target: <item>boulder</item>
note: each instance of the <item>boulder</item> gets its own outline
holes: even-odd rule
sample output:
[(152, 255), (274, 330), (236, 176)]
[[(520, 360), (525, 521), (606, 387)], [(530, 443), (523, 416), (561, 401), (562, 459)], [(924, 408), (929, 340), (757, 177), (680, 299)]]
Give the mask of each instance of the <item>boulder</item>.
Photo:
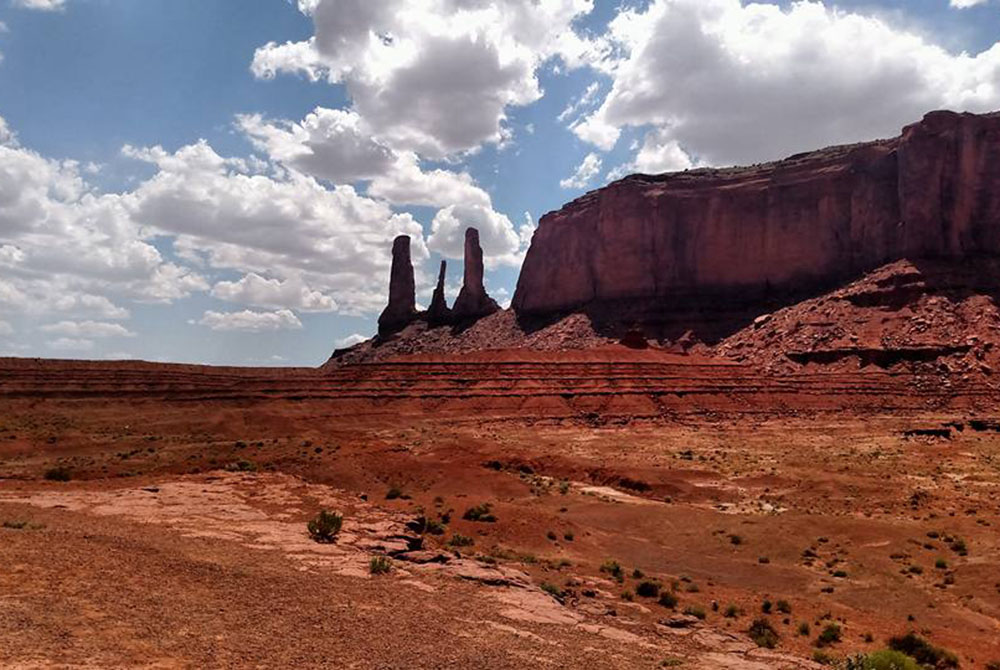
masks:
[(483, 253), (480, 244), (478, 229), (472, 228), (467, 228), (465, 237), (464, 258), (464, 279), (463, 286), (452, 309), (453, 317), (457, 323), (466, 324), (499, 311), (499, 306), (486, 292), (484, 285), (484, 272)]
[(380, 336), (388, 336), (403, 329), (417, 318), (414, 271), (412, 266), (409, 236), (401, 235), (395, 238), (393, 245), (388, 304), (378, 319), (378, 331)]

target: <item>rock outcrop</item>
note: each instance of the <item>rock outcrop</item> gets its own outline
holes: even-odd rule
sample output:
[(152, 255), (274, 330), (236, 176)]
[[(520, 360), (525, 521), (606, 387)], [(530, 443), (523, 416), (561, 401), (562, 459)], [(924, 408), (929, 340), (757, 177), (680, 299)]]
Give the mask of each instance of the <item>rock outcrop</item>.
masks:
[(499, 311), (499, 306), (486, 292), (484, 285), (484, 272), (483, 253), (480, 244), (478, 229), (468, 228), (465, 235), (464, 258), (464, 279), (463, 286), (452, 309), (453, 318), (458, 324), (474, 321)]
[(411, 259), (410, 236), (400, 235), (393, 242), (389, 294), (389, 303), (378, 319), (378, 331), (380, 336), (386, 336), (398, 332), (414, 321), (417, 317), (414, 272)]
[(586, 195), (541, 219), (520, 274), (512, 305), (521, 317), (583, 310), (607, 314), (627, 313), (622, 317), (646, 323), (695, 309), (708, 311), (751, 304), (788, 293), (798, 296), (837, 285), (894, 260), (939, 257), (952, 259), (1000, 254), (1000, 114), (979, 115), (934, 111), (893, 139), (827, 149), (749, 168), (705, 169), (656, 176), (633, 175)]
[(445, 285), (447, 262), (442, 260), (440, 266), (438, 281), (432, 297), (431, 302), (426, 314), (426, 320), (431, 327), (434, 327), (451, 324), (452, 320), (452, 311), (447, 304), (445, 294)]

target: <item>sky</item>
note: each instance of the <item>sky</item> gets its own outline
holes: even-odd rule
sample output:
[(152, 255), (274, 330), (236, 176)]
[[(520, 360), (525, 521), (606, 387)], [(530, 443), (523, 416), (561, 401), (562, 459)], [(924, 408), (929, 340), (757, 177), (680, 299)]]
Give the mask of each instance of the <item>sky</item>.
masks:
[(502, 304), (510, 303), (521, 262), (540, 216), (623, 175), (760, 162), (819, 147), (891, 136), (932, 109), (981, 112), (1000, 109), (1000, 0), (872, 0), (753, 2), (718, 0), (0, 0), (0, 356), (157, 360), (234, 365), (319, 365), (337, 348), (370, 337), (386, 300), (392, 238), (411, 235), (420, 304), (429, 302), (439, 260), (449, 260), (447, 294), (452, 301), (459, 289), (464, 228), (479, 228), (487, 265), (487, 290)]

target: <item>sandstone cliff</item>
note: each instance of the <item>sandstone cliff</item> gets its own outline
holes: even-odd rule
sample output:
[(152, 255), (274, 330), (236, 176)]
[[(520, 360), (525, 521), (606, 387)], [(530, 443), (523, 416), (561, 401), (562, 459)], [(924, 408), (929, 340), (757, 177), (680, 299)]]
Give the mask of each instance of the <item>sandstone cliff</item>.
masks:
[(643, 321), (663, 320), (696, 309), (701, 311), (745, 306), (780, 295), (800, 295), (846, 281), (892, 260), (937, 257), (957, 259), (975, 255), (1000, 254), (1000, 114), (980, 115), (934, 112), (904, 130), (899, 138), (800, 154), (779, 162), (746, 168), (706, 169), (657, 176), (633, 175), (587, 195), (542, 218), (525, 260), (512, 305), (521, 317), (582, 310)]

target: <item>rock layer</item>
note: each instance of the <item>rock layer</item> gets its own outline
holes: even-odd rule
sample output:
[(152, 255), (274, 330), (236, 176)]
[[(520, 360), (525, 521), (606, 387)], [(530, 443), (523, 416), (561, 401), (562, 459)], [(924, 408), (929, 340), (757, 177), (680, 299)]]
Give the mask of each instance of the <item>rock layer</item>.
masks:
[(440, 266), (438, 281), (432, 297), (431, 303), (427, 311), (426, 316), (429, 325), (433, 327), (450, 324), (452, 320), (452, 311), (447, 304), (445, 294), (445, 284), (447, 265), (446, 261), (442, 260)]
[(415, 293), (415, 283), (410, 248), (410, 236), (400, 235), (393, 242), (388, 305), (379, 317), (378, 324), (380, 336), (390, 335), (401, 330), (411, 323), (417, 316)]
[(697, 307), (710, 310), (745, 305), (784, 293), (796, 294), (837, 284), (896, 259), (1000, 254), (1000, 114), (979, 115), (933, 112), (894, 139), (828, 149), (750, 168), (706, 169), (654, 176), (633, 175), (587, 195), (542, 218), (523, 266), (512, 305), (519, 315), (542, 315), (586, 309), (609, 312), (626, 309), (649, 320)]
[(484, 272), (483, 253), (480, 243), (478, 230), (474, 228), (467, 228), (465, 236), (464, 259), (464, 279), (463, 286), (452, 309), (454, 319), (458, 322), (464, 322), (473, 321), (497, 312), (499, 308), (498, 304), (487, 294), (484, 285)]

